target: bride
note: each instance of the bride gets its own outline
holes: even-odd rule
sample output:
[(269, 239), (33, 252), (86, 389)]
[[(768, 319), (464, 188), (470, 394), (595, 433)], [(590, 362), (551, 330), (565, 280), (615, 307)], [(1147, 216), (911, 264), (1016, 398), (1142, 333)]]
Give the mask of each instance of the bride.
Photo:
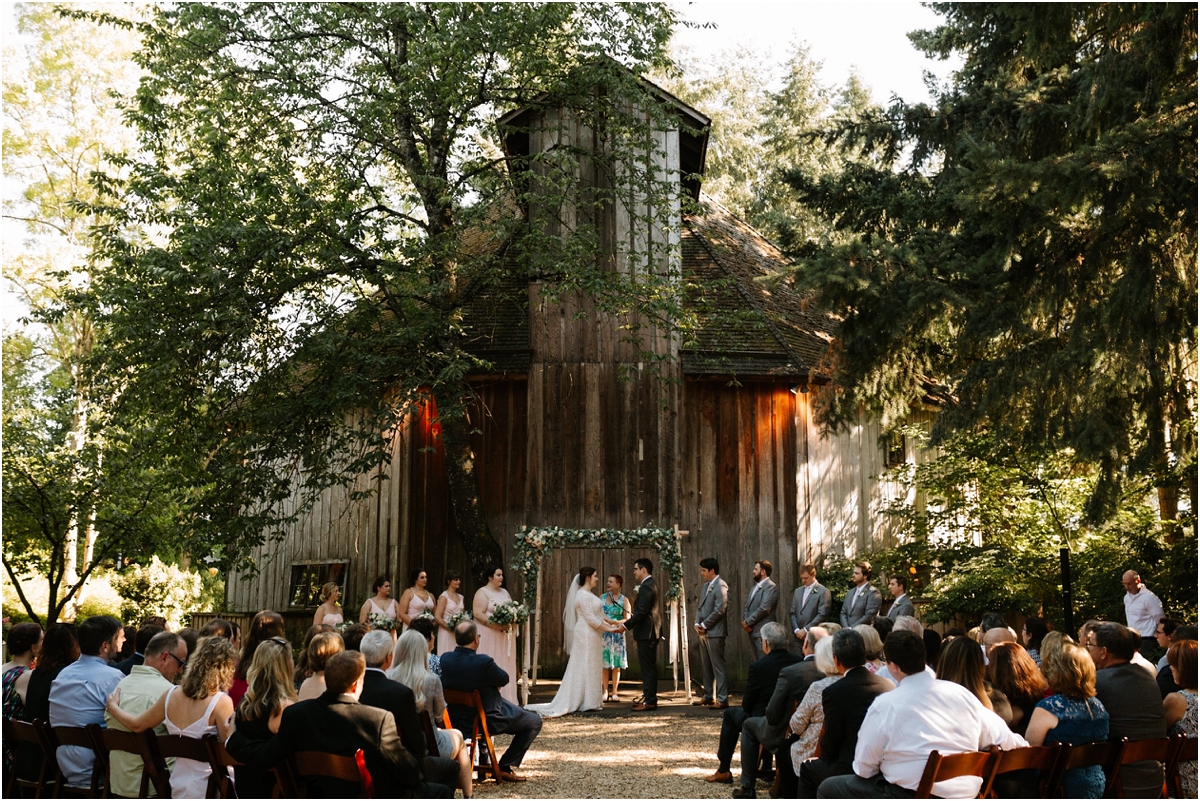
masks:
[(569, 587), (564, 612), (564, 650), (570, 656), (559, 690), (550, 704), (531, 704), (526, 708), (544, 717), (555, 717), (582, 710), (602, 709), (603, 703), (602, 668), (602, 632), (619, 630), (617, 626), (605, 620), (601, 599), (592, 592), (600, 580), (593, 567), (582, 567)]

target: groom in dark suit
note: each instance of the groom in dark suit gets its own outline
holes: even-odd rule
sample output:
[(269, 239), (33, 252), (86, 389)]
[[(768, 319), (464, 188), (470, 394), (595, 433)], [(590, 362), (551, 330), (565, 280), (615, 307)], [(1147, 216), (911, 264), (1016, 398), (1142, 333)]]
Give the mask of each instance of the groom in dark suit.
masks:
[(657, 650), (661, 627), (661, 622), (656, 585), (652, 575), (653, 565), (649, 559), (640, 558), (635, 561), (633, 575), (639, 582), (631, 617), (626, 620), (621, 630), (632, 630), (637, 645), (643, 685), (643, 701), (631, 707), (633, 711), (649, 711), (657, 708)]

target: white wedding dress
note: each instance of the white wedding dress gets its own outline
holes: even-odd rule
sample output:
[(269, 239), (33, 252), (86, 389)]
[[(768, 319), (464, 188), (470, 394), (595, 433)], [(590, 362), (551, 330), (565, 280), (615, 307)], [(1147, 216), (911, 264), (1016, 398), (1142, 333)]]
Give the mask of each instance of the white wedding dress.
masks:
[(601, 709), (603, 705), (602, 651), (603, 647), (602, 630), (606, 623), (600, 598), (585, 588), (579, 588), (575, 595), (575, 622), (571, 638), (570, 654), (561, 685), (553, 701), (548, 704), (532, 704), (525, 708), (544, 717), (557, 717), (577, 711)]

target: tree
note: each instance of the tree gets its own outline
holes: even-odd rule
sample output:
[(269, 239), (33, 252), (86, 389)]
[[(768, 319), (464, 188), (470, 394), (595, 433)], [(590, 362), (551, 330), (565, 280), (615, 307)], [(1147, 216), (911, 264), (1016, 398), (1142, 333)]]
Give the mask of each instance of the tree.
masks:
[(829, 216), (848, 239), (798, 253), (801, 282), (816, 291), (819, 304), (844, 318), (829, 356), (834, 390), (822, 394), (822, 419), (833, 425), (854, 421), (863, 407), (878, 411), (892, 426), (903, 420), (912, 402), (936, 388), (947, 400), (934, 431), (936, 442), (953, 432), (988, 431), (1009, 446), (1031, 455), (1068, 449), (1100, 471), (1088, 509), (1092, 521), (1112, 513), (1125, 479), (1149, 475), (1157, 487), (1161, 518), (1178, 519), (1178, 490), (1191, 487), (1190, 513), (1195, 515), (1196, 303), (1196, 9), (1188, 4), (1012, 5), (936, 4), (946, 22), (935, 31), (912, 34), (914, 44), (934, 57), (963, 52), (966, 61), (932, 106), (898, 104), (837, 127), (826, 137), (876, 155), (877, 164), (852, 163), (833, 176), (795, 169), (787, 178), (800, 200)]
[[(99, 255), (114, 265), (79, 302), (105, 321), (105, 371), (130, 382), (124, 408), (161, 422), (172, 450), (192, 458), (192, 553), (219, 555), (226, 567), (244, 566), (250, 548), (280, 531), (325, 487), (349, 484), (390, 458), (390, 439), (419, 402), (432, 395), (440, 418), (456, 525), (476, 573), (501, 553), (483, 515), (464, 412), (473, 402), (467, 374), (487, 367), (468, 351), (462, 311), (480, 294), (510, 277), (545, 279), (548, 292), (586, 290), (603, 313), (624, 314), (635, 308), (668, 319), (679, 311), (678, 278), (637, 268), (623, 274), (607, 266), (586, 209), (629, 200), (616, 194), (637, 184), (650, 200), (677, 191), (677, 176), (658, 175), (645, 145), (666, 111), (647, 101), (635, 75), (662, 66), (672, 16), (661, 4), (183, 4), (160, 10), (142, 27), (144, 80), (129, 110), (145, 154), (117, 164), (131, 173), (127, 181), (104, 178)], [(500, 139), (529, 133), (495, 124), (503, 111), (535, 104), (567, 110), (601, 144), (594, 148), (563, 147), (506, 165)], [(584, 186), (577, 171), (584, 161), (602, 179)], [(650, 216), (666, 204), (647, 202)], [(533, 225), (514, 209), (529, 209)]]

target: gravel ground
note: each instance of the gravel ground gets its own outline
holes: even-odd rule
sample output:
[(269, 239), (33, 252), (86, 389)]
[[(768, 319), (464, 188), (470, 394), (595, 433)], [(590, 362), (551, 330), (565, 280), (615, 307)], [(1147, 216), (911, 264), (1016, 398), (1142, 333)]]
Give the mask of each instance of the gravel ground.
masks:
[[(489, 781), (474, 788), (477, 798), (730, 798), (735, 785), (713, 784), (703, 780), (716, 769), (716, 753), (722, 713), (688, 706), (681, 695), (678, 701), (660, 695), (658, 710), (651, 713), (632, 713), (630, 701), (607, 705), (603, 711), (576, 714), (545, 720), (541, 733), (528, 752), (519, 772), (529, 780), (518, 784)], [(534, 700), (551, 700), (556, 683), (548, 688), (540, 681)], [(508, 736), (495, 737), (498, 753), (502, 753), (510, 740)], [(759, 798), (767, 798), (766, 785), (759, 782)], [(735, 753), (733, 771), (736, 778), (740, 763)], [(628, 700), (634, 693), (621, 693)]]

